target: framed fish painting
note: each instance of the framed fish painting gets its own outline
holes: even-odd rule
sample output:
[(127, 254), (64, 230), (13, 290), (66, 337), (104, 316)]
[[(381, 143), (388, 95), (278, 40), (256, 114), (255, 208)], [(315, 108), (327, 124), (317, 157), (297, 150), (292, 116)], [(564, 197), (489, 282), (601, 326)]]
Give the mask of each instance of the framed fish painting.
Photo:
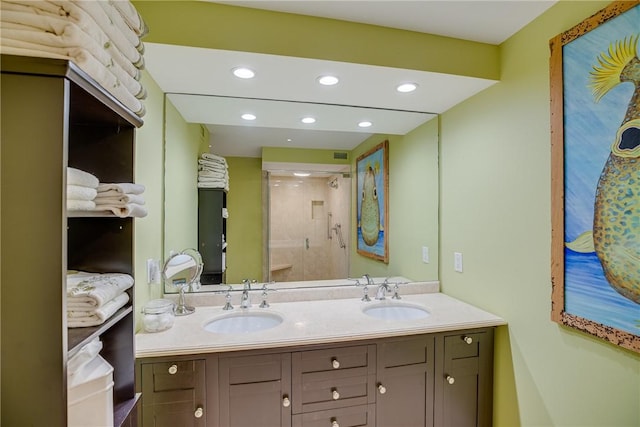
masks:
[(389, 257), (388, 240), (388, 142), (386, 140), (360, 156), (356, 159), (357, 179), (357, 251), (360, 255), (378, 260), (388, 264)]
[(632, 351), (640, 352), (640, 62), (638, 49), (640, 36), (640, 1), (617, 1), (550, 41), (552, 192), (552, 320), (595, 336)]

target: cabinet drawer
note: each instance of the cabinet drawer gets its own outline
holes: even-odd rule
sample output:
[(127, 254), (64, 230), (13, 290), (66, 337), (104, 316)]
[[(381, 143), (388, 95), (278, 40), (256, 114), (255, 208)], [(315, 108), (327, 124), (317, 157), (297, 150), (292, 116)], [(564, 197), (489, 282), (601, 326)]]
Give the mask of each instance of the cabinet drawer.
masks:
[(431, 354), (431, 349), (433, 345), (433, 337), (418, 337), (420, 338), (408, 339), (406, 338), (385, 340), (378, 345), (378, 368), (383, 369), (411, 365), (422, 364), (426, 364), (430, 362)]
[(267, 355), (245, 356), (220, 359), (220, 369), (228, 375), (228, 384), (241, 384), (274, 381), (279, 381), (282, 377), (281, 367), (282, 363), (282, 359), (280, 354)]
[(293, 415), (292, 423), (293, 427), (363, 427), (375, 427), (375, 405), (361, 405), (351, 407)]
[(294, 412), (309, 412), (318, 411), (347, 406), (360, 405), (369, 403), (369, 396), (373, 394), (372, 392), (374, 377), (369, 381), (366, 372), (358, 376), (339, 376), (333, 375), (340, 373), (328, 372), (326, 373), (316, 373), (303, 375), (303, 380), (301, 388), (300, 398), (294, 402)]
[[(178, 362), (154, 363), (150, 365), (153, 378), (153, 391), (157, 392), (174, 390), (191, 389), (195, 388), (195, 377), (198, 372), (204, 375), (204, 369), (198, 369), (197, 362), (204, 364), (204, 361), (177, 361)], [(143, 365), (143, 372), (144, 370), (147, 365)]]
[(486, 334), (484, 333), (463, 333), (461, 334), (452, 335), (444, 337), (444, 346), (446, 358), (457, 359), (461, 358), (478, 357), (479, 353), (479, 344), (484, 338)]
[(315, 350), (299, 352), (293, 354), (292, 359), (294, 376), (303, 373), (330, 371), (362, 367), (367, 367), (369, 364), (369, 346), (352, 346), (323, 350)]

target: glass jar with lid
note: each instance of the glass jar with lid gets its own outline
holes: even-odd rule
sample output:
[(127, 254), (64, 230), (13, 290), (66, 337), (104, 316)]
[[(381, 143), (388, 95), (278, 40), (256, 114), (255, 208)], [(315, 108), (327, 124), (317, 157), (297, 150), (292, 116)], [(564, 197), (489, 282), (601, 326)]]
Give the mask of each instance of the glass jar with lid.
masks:
[(175, 319), (174, 310), (175, 305), (171, 300), (165, 299), (155, 299), (147, 302), (142, 311), (144, 315), (143, 320), (143, 324), (145, 332), (158, 332), (166, 330), (172, 327)]

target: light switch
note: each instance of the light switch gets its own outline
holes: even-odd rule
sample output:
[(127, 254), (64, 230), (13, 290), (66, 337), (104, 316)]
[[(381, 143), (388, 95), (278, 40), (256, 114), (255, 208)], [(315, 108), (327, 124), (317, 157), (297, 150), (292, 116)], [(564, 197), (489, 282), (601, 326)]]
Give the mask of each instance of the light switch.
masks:
[(463, 271), (463, 262), (462, 253), (458, 252), (454, 252), (454, 271), (462, 273)]
[(148, 284), (160, 284), (160, 270), (159, 261), (154, 259), (147, 259), (147, 280)]
[(423, 246), (422, 249), (422, 262), (425, 263), (429, 263), (429, 249), (427, 246)]

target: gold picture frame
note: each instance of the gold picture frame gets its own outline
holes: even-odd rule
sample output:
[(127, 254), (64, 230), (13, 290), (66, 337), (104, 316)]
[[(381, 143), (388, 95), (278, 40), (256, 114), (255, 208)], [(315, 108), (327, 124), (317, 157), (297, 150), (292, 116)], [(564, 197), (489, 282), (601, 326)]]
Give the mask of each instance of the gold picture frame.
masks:
[(357, 254), (387, 263), (389, 258), (389, 232), (388, 202), (389, 198), (388, 181), (388, 141), (386, 140), (359, 156), (356, 160), (357, 196)]
[[(587, 333), (629, 350), (640, 352), (640, 263), (632, 263), (640, 254), (640, 226), (636, 223), (640, 210), (640, 145), (637, 140), (640, 129), (640, 115), (637, 103), (638, 82), (629, 84), (622, 77), (625, 66), (633, 61), (637, 68), (640, 13), (639, 1), (617, 1), (568, 30), (550, 40), (551, 137), (552, 231), (551, 265), (552, 283), (552, 302), (551, 319), (558, 323)], [(626, 172), (628, 176), (619, 173), (623, 164)]]

